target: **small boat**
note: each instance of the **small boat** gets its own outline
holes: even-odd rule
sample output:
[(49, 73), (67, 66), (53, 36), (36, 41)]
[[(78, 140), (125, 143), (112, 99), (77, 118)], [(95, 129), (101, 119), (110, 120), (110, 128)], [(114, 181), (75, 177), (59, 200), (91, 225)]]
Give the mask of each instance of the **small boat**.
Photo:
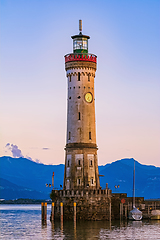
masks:
[(151, 219), (154, 220), (152, 219), (156, 220), (160, 220), (160, 210), (152, 210), (151, 213), (150, 219)]
[(132, 209), (129, 213), (129, 219), (131, 220), (140, 221), (142, 218), (142, 212), (135, 207), (135, 159), (134, 161), (134, 165), (133, 180), (133, 211)]
[(130, 211), (129, 214), (129, 219), (132, 220), (138, 221), (142, 220), (142, 212), (135, 207), (136, 208), (132, 208), (134, 209)]

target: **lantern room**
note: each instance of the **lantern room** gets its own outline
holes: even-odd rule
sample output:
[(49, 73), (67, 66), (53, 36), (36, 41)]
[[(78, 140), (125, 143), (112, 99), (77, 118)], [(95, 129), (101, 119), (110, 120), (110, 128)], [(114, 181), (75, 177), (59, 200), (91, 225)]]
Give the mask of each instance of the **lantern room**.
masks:
[(80, 31), (79, 35), (75, 35), (70, 37), (73, 39), (73, 53), (88, 53), (88, 39), (90, 39), (90, 37), (82, 34), (82, 20), (79, 20), (79, 31)]

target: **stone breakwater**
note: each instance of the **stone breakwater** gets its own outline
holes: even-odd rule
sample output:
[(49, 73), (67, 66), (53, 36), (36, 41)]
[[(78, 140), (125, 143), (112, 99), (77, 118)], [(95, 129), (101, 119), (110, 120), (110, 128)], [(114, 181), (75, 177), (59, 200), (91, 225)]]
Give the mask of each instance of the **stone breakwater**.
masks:
[(55, 218), (60, 218), (61, 212), (60, 204), (62, 201), (63, 205), (63, 218), (66, 219), (73, 219), (74, 213), (74, 203), (76, 203), (76, 219), (79, 220), (81, 219), (86, 220), (108, 220), (110, 219), (111, 211), (111, 191), (110, 189), (107, 189), (103, 190), (92, 190), (86, 191), (88, 190), (66, 191), (61, 190), (59, 191), (54, 191), (55, 199), (52, 200), (55, 202)]
[[(70, 190), (72, 191), (66, 190), (52, 190), (52, 200), (54, 204), (54, 215), (53, 213), (55, 219), (61, 219), (62, 217), (66, 220), (71, 220), (75, 219), (80, 220), (96, 220), (94, 221), (102, 220), (127, 219), (129, 213), (132, 209), (132, 198), (127, 196), (127, 194), (123, 193), (112, 194), (110, 189), (98, 190)], [(156, 200), (150, 201), (145, 201), (143, 197), (136, 197), (136, 207), (141, 210), (143, 214), (143, 218), (150, 218), (151, 211), (156, 209), (160, 209), (160, 201)]]

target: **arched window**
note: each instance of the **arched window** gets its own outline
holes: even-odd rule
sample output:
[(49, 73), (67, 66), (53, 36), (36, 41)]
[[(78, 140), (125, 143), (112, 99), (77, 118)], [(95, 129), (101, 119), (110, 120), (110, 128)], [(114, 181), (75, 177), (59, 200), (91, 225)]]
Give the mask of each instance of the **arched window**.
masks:
[(69, 82), (71, 82), (71, 75), (69, 75)]
[(89, 138), (91, 141), (91, 132), (89, 132)]
[(69, 132), (68, 139), (69, 141), (71, 138), (71, 132)]
[(90, 74), (88, 74), (88, 81), (90, 81)]
[(78, 160), (78, 164), (80, 167), (81, 163), (81, 160)]
[(81, 120), (81, 116), (79, 111), (78, 116), (78, 120)]
[(80, 72), (78, 72), (78, 81), (80, 81)]

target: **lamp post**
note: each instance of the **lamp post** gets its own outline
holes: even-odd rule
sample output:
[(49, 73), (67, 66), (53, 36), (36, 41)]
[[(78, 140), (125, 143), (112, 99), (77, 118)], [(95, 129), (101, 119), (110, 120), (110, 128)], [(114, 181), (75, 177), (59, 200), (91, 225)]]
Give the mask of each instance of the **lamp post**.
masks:
[(52, 177), (52, 181), (53, 191), (54, 189), (54, 171)]

